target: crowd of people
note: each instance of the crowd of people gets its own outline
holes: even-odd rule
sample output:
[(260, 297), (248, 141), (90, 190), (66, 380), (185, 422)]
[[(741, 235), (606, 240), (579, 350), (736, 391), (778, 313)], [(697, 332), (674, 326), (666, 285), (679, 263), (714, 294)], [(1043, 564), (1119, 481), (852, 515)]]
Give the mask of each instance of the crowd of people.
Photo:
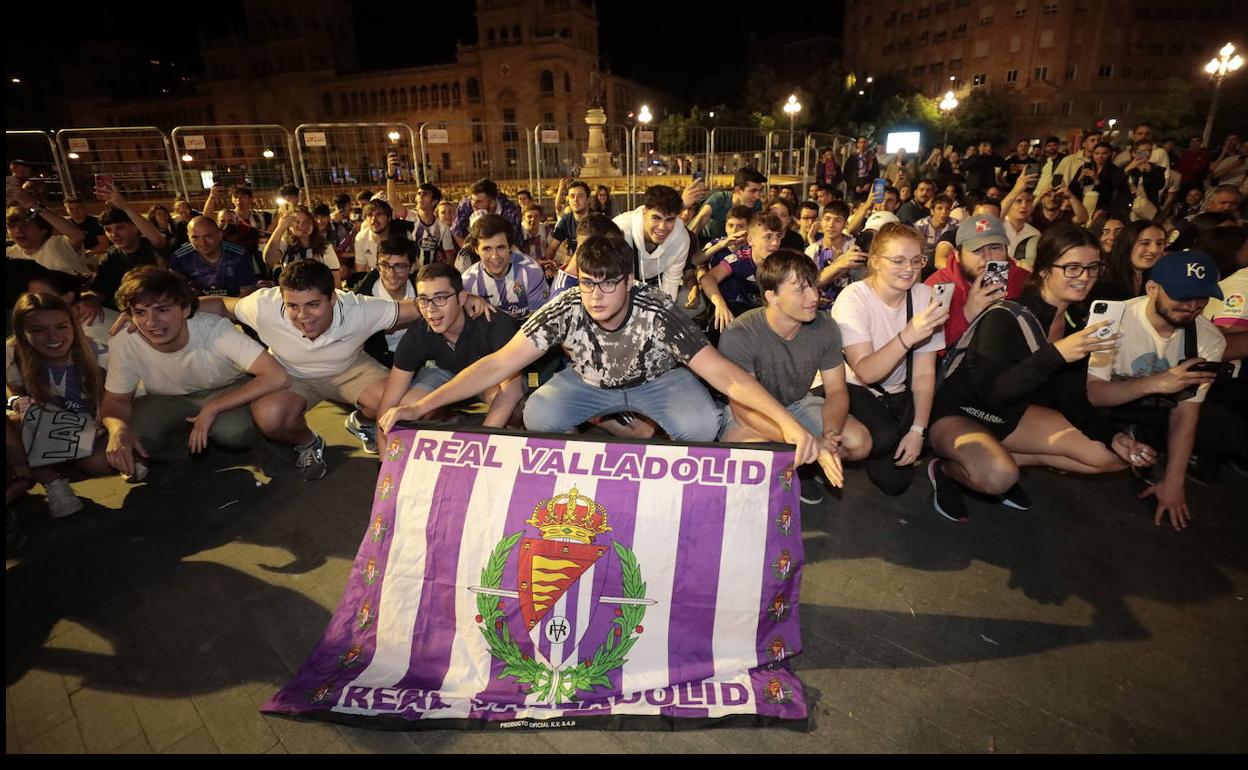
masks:
[[(65, 217), (47, 208), (34, 182), (8, 190), (6, 501), (42, 483), (52, 517), (81, 511), (71, 480), (115, 473), (137, 483), (213, 446), (236, 451), (274, 443), (292, 448), (296, 473), (312, 482), (328, 472), (324, 438), (308, 427), (307, 412), (324, 400), (347, 407), (346, 429), (372, 454), (401, 421), (442, 420), (462, 401), (485, 402), (487, 427), (560, 434), (594, 426), (618, 436), (686, 441), (787, 442), (815, 482), (802, 492), (845, 484), (844, 462), (862, 463), (869, 482), (887, 496), (905, 493), (920, 467), (931, 485), (933, 510), (951, 521), (969, 520), (968, 495), (986, 495), (1019, 510), (1032, 506), (1018, 473), (1026, 465), (1092, 475), (1130, 469), (1156, 503), (1154, 520), (1181, 529), (1191, 520), (1186, 484), (1213, 484), (1248, 467), (1244, 358), (1248, 332), (1248, 241), (1244, 201), (1247, 148), (1232, 135), (1215, 155), (1194, 139), (1179, 153), (1140, 124), (1120, 147), (1093, 132), (1069, 155), (1056, 138), (1019, 144), (1003, 159), (984, 141), (962, 152), (935, 147), (922, 163), (903, 152), (884, 157), (864, 136), (845, 159), (823, 152), (810, 190), (772, 184), (754, 168), (739, 169), (729, 190), (652, 185), (632, 210), (621, 210), (608, 188), (565, 178), (547, 212), (524, 190), (512, 198), (484, 178), (458, 203), (424, 183), (411, 207), (399, 204), (392, 156), (387, 191), (314, 202), (292, 185), (275, 212), (260, 211), (248, 186), (214, 188), (198, 211), (183, 199), (139, 213), (107, 179), (94, 189), (104, 213), (89, 217), (80, 201), (65, 201)], [(21, 539), (20, 523), (9, 515), (9, 544)]]

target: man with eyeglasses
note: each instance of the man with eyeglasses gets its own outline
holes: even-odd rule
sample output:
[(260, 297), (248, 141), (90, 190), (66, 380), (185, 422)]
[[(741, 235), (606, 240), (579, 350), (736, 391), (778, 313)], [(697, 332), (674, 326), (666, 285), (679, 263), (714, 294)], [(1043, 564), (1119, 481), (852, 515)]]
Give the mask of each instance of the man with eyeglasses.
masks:
[[(968, 218), (958, 226), (955, 239), (958, 250), (957, 259), (948, 259), (945, 266), (929, 276), (923, 283), (933, 287), (941, 283), (953, 283), (953, 292), (944, 332), (947, 349), (952, 347), (976, 317), (995, 302), (1004, 299), (1016, 299), (1021, 295), (1030, 273), (1008, 255), (1009, 240), (1001, 220), (989, 214), (979, 214)], [(1008, 279), (1004, 282), (999, 280), (1001, 274), (987, 275), (988, 262), (1004, 262), (1008, 264)]]
[[(418, 243), (400, 237), (391, 237), (378, 246), (376, 257), (376, 267), (367, 273), (354, 290), (356, 294), (390, 300), (395, 302), (414, 301), (416, 294), (414, 282), (417, 256), (419, 249)], [(374, 334), (366, 343), (364, 350), (385, 367), (392, 366), (394, 353), (404, 334), (404, 329)]]
[[(416, 278), (415, 300), (422, 318), (403, 333), (380, 402), (379, 413), (384, 414), (396, 406), (414, 404), (444, 384), (473, 363), (503, 348), (516, 333), (518, 323), (506, 313), (495, 313), (489, 320), (482, 316), (470, 318), (463, 307), (467, 297), (462, 278), (450, 265), (432, 263), (421, 268)], [(483, 424), (487, 427), (504, 427), (524, 396), (522, 376), (518, 373), (473, 395), (491, 406)]]
[(809, 432), (751, 376), (714, 349), (688, 318), (660, 290), (635, 282), (632, 251), (614, 239), (593, 235), (578, 246), (578, 291), (565, 291), (532, 316), (502, 349), (476, 362), (440, 388), (409, 405), (389, 409), (378, 422), (388, 432), (397, 421), (418, 419), (434, 410), (459, 401), (508, 380), (557, 345), (569, 352), (570, 365), (531, 394), (523, 411), (527, 430), (562, 434), (599, 415), (631, 411), (651, 417), (674, 441), (712, 441), (719, 430), (719, 411), (696, 375), (745, 408), (760, 413), (778, 426), (785, 441), (797, 445), (796, 463), (803, 464), (816, 460), (819, 446)]

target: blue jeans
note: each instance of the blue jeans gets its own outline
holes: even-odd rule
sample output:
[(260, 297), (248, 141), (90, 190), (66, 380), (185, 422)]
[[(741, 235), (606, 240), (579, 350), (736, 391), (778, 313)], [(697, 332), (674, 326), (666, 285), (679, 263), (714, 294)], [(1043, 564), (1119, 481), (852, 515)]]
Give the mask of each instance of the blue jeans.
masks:
[(719, 413), (705, 387), (684, 367), (671, 371), (654, 380), (631, 388), (607, 389), (587, 384), (573, 369), (567, 368), (557, 373), (547, 382), (530, 395), (524, 409), (524, 421), (527, 429), (534, 432), (565, 433), (593, 417), (620, 412), (638, 412), (654, 420), (675, 441), (714, 441), (719, 425)]
[[(807, 394), (801, 399), (788, 405), (786, 409), (792, 417), (816, 438), (821, 437), (824, 431), (823, 424), (823, 417), (824, 397)], [(729, 404), (723, 406), (721, 416), (721, 425), (719, 435), (721, 436), (728, 430), (738, 424)]]

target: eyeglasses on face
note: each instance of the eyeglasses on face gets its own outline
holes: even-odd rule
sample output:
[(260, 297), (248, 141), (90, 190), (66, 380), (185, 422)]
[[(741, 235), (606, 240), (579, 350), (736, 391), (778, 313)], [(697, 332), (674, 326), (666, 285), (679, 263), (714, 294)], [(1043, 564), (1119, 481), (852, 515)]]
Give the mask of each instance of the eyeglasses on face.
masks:
[(1086, 271), (1091, 277), (1095, 277), (1102, 273), (1106, 267), (1105, 263), (1099, 262), (1085, 264), (1070, 262), (1072, 263), (1055, 264), (1051, 266), (1055, 269), (1060, 269), (1066, 278), (1073, 279), (1080, 277)]
[(621, 276), (616, 278), (599, 281), (583, 278), (578, 281), (578, 285), (581, 292), (585, 294), (592, 294), (595, 289), (601, 289), (604, 294), (609, 294), (614, 293), (619, 286), (624, 282), (626, 276)]
[(445, 306), (450, 298), (455, 294), (439, 294), (427, 297), (423, 296), (416, 297), (416, 303), (418, 307), (425, 308), (430, 306), (439, 307)]
[(411, 264), (406, 262), (397, 262), (393, 263), (385, 262), (378, 262), (377, 265), (378, 269), (393, 272), (410, 272), (411, 268)]
[(921, 269), (927, 264), (928, 260), (927, 256), (920, 255), (916, 257), (908, 259), (904, 257), (881, 257), (895, 269), (903, 269), (908, 266), (914, 269)]

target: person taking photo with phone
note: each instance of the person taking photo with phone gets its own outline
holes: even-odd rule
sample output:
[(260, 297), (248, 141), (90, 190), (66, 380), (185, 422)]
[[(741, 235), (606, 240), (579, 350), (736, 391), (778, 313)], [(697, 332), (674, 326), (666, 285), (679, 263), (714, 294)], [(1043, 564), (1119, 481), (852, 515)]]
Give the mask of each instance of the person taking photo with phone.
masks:
[(1088, 394), (1092, 405), (1106, 409), (1110, 419), (1129, 427), (1134, 436), (1153, 446), (1165, 447), (1166, 458), (1161, 475), (1148, 476), (1141, 497), (1156, 497), (1154, 521), (1159, 527), (1166, 517), (1176, 530), (1185, 528), (1192, 519), (1185, 492), (1185, 478), (1193, 450), (1215, 454), (1242, 453), (1245, 437), (1242, 419), (1226, 406), (1204, 402), (1210, 386), (1217, 378), (1217, 367), (1209, 364), (1221, 361), (1227, 342), (1214, 325), (1201, 315), (1211, 297), (1223, 299), (1215, 263), (1210, 256), (1193, 250), (1166, 254), (1153, 265), (1145, 285), (1146, 295), (1126, 301), (1120, 332), (1122, 341), (1114, 352), (1093, 357), (1088, 370)]
[(1087, 360), (1090, 353), (1114, 350), (1118, 339), (1106, 321), (1079, 330), (1069, 311), (1085, 300), (1104, 267), (1096, 240), (1087, 230), (1071, 225), (1057, 225), (1044, 234), (1037, 245), (1036, 270), (1027, 276), (1026, 287), (1018, 301), (995, 300), (946, 353), (945, 378), (934, 402), (930, 440), (936, 456), (927, 466), (935, 510), (950, 521), (969, 520), (964, 489), (999, 497), (1002, 505), (1026, 511), (1032, 504), (1019, 483), (1019, 466), (1038, 465), (1081, 473), (1100, 473), (1150, 465), (1157, 458), (1154, 450), (1115, 428), (1108, 418), (1090, 405), (1087, 394)]

